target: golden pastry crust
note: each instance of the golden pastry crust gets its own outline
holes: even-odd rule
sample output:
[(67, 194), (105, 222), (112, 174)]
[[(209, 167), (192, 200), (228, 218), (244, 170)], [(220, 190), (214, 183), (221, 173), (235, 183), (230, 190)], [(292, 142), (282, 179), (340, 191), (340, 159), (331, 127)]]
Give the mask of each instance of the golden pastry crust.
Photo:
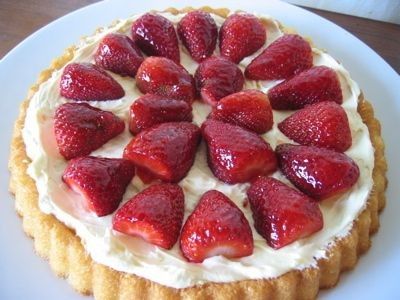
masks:
[[(368, 250), (371, 243), (370, 236), (379, 229), (379, 213), (385, 205), (385, 191), (387, 184), (386, 174), (387, 166), (384, 154), (384, 145), (381, 135), (380, 123), (375, 117), (371, 104), (360, 95), (358, 110), (364, 122), (368, 127), (372, 143), (375, 150), (375, 164), (373, 172), (374, 185), (366, 206), (354, 222), (352, 228), (346, 237), (334, 241), (327, 251), (327, 258), (319, 259), (316, 266), (301, 270), (290, 271), (277, 278), (258, 280), (246, 280), (228, 283), (212, 283), (181, 289), (170, 288), (137, 276), (117, 271), (93, 261), (74, 232), (53, 216), (42, 213), (38, 206), (38, 194), (34, 180), (27, 173), (27, 168), (30, 162), (26, 152), (22, 134), (27, 109), (30, 99), (38, 89), (40, 84), (46, 81), (54, 71), (60, 69), (72, 59), (76, 47), (69, 47), (63, 55), (52, 62), (50, 68), (41, 72), (37, 82), (30, 88), (27, 98), (21, 105), (19, 116), (15, 124), (11, 146), (9, 168), (11, 173), (10, 190), (15, 196), (15, 204), (17, 212), (22, 218), (24, 232), (33, 238), (36, 252), (48, 260), (53, 271), (59, 276), (65, 277), (76, 290), (83, 294), (93, 294), (96, 299), (235, 299), (315, 299), (320, 289), (332, 287), (338, 282), (341, 272), (353, 268), (361, 254)], [(226, 17), (230, 11), (224, 8), (218, 9), (204, 7), (200, 9)], [(193, 8), (178, 10), (171, 8), (166, 10), (174, 14), (193, 10)]]

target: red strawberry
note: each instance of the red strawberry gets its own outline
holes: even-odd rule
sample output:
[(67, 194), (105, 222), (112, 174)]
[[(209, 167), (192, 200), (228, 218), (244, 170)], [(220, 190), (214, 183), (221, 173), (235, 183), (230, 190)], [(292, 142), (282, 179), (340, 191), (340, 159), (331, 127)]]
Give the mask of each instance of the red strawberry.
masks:
[(166, 57), (178, 63), (180, 62), (180, 55), (177, 36), (172, 22), (160, 15), (152, 13), (146, 13), (138, 19), (132, 24), (132, 40), (139, 46), (141, 50), (149, 56), (159, 56)]
[[(186, 122), (172, 122), (156, 125), (146, 130), (142, 131), (127, 145), (124, 151), (124, 158), (131, 160), (139, 167), (138, 174), (143, 181), (148, 182), (149, 180), (148, 176), (162, 180), (166, 182), (178, 182), (187, 174), (194, 161), (197, 146), (200, 140), (200, 131), (198, 127), (193, 124)], [(144, 169), (146, 174), (139, 172)], [(146, 177), (141, 175), (147, 175)]]
[(215, 49), (217, 40), (218, 30), (215, 22), (209, 13), (197, 10), (187, 13), (180, 21), (177, 28), (178, 34), (183, 44), (188, 50), (190, 54), (195, 61), (199, 62), (212, 55)]
[(307, 105), (325, 101), (333, 101), (341, 105), (343, 98), (339, 80), (335, 71), (328, 67), (324, 66), (317, 66), (303, 72), (294, 77), (275, 86), (268, 91), (268, 95), (273, 109), (281, 110), (296, 109), (302, 108)]
[(238, 126), (214, 120), (207, 120), (202, 126), (202, 133), (208, 147), (208, 163), (210, 168), (216, 177), (225, 182), (230, 184), (250, 181), (254, 178), (261, 175), (266, 175), (276, 170), (277, 166), (277, 160), (274, 152), (268, 143), (255, 133), (244, 129)]
[(308, 236), (322, 229), (323, 225), (323, 218), (318, 203), (304, 194), (271, 177), (259, 177), (251, 186), (247, 192), (252, 212), (253, 212), (254, 226), (259, 234), (265, 238), (269, 246), (278, 249), (287, 245), (297, 240)]
[(135, 134), (154, 125), (167, 122), (176, 122), (183, 121), (192, 122), (192, 107), (184, 101), (169, 98), (152, 94), (148, 94), (137, 98), (130, 108), (130, 116), (129, 127), (131, 132)]
[(104, 111), (91, 106), (86, 103), (66, 103), (57, 108), (54, 119), (54, 130), (56, 139), (60, 154), (68, 159), (80, 156), (84, 156), (89, 154), (100, 147), (108, 141), (123, 132), (125, 127), (125, 123), (111, 112)]
[(150, 93), (172, 98), (180, 100), (184, 100), (191, 103), (195, 96), (195, 91), (192, 76), (180, 65), (175, 63), (169, 59), (161, 57), (149, 57), (140, 65), (136, 78), (136, 85), (142, 93)]
[(344, 152), (351, 146), (352, 142), (351, 133), (347, 116), (343, 108), (335, 102), (322, 102), (308, 106), (296, 112), (278, 124), (278, 128), (288, 137), (298, 143), (305, 145), (311, 145), (335, 150), (340, 152)]
[(271, 107), (267, 95), (260, 91), (256, 90), (245, 90), (222, 98), (214, 108), (210, 116), (213, 119), (237, 125), (260, 134), (264, 133), (272, 128), (273, 124), (273, 116)]
[(116, 81), (105, 71), (101, 68), (90, 63), (70, 63), (64, 68), (60, 82), (60, 95), (66, 98), (79, 101), (91, 101), (114, 100), (123, 97), (125, 93), (121, 85)]
[(254, 15), (246, 13), (235, 13), (227, 18), (223, 24), (219, 32), (220, 46), (220, 51), (222, 56), (226, 57), (235, 63), (239, 63), (243, 58), (254, 53), (264, 45), (266, 40), (266, 29), (260, 20)]
[(113, 218), (113, 229), (128, 235), (141, 237), (148, 242), (166, 249), (171, 249), (178, 239), (183, 220), (184, 212), (184, 195), (182, 190), (177, 184), (158, 184), (149, 187), (143, 190), (128, 201), (117, 211)]
[(311, 67), (313, 63), (312, 52), (311, 48), (308, 42), (298, 35), (294, 34), (286, 34), (275, 41), (271, 44), (246, 67), (245, 75), (248, 79), (259, 80), (268, 80), (287, 79)]
[(196, 88), (205, 102), (214, 106), (220, 99), (228, 95), (239, 91), (243, 88), (244, 82), (244, 78), (242, 72), (234, 63), (223, 57), (211, 57), (201, 62), (195, 73), (195, 78)]
[(87, 156), (73, 159), (68, 164), (62, 176), (63, 181), (73, 190), (82, 195), (85, 206), (99, 217), (110, 214), (116, 210), (125, 192), (126, 188), (132, 179), (135, 173), (134, 165), (130, 161), (122, 159)]
[(186, 221), (181, 232), (180, 245), (183, 254), (188, 261), (193, 262), (200, 263), (205, 259), (209, 257), (221, 255), (230, 258), (238, 258), (251, 255), (254, 249), (252, 232), (249, 224), (243, 213), (230, 199), (220, 192), (215, 190), (212, 190), (205, 193), (201, 198), (195, 209)]
[(94, 56), (95, 61), (97, 65), (105, 69), (123, 76), (128, 76), (135, 77), (137, 70), (144, 59), (139, 49), (129, 37), (122, 34), (114, 33), (110, 33), (105, 36), (100, 43)]
[(351, 158), (344, 154), (331, 150), (312, 146), (308, 146), (285, 144), (280, 144), (276, 149), (280, 167), (284, 175), (298, 188), (306, 194), (316, 199), (322, 200), (339, 194), (347, 191), (356, 183), (359, 177), (359, 169), (357, 165)]

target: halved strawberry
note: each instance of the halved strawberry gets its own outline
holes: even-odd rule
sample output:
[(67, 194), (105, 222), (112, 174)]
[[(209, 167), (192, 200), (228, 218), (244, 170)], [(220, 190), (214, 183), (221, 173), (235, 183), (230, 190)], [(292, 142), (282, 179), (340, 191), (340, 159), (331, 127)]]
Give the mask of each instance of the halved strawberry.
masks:
[(298, 143), (305, 145), (311, 145), (335, 150), (340, 152), (344, 152), (351, 146), (352, 142), (351, 133), (347, 116), (345, 111), (341, 106), (334, 102), (320, 102), (306, 107), (296, 112), (278, 124), (278, 128), (288, 137)]
[(308, 146), (285, 144), (277, 145), (276, 151), (278, 158), (280, 167), (284, 175), (298, 188), (306, 194), (316, 199), (320, 200), (335, 196), (347, 191), (356, 183), (360, 175), (358, 166), (351, 158), (344, 154), (331, 150), (322, 148), (318, 148), (314, 146)]
[(180, 245), (183, 254), (188, 261), (198, 263), (209, 257), (221, 255), (230, 258), (239, 258), (253, 254), (253, 238), (250, 226), (242, 211), (227, 197), (219, 191), (212, 190), (205, 193), (201, 198), (195, 209), (186, 221), (181, 232)]
[(260, 177), (251, 185), (247, 193), (253, 215), (254, 222), (254, 226), (258, 233), (265, 238), (269, 246), (278, 249), (300, 239), (308, 236), (322, 229), (323, 225), (323, 219), (321, 211), (317, 202), (304, 194), (271, 177)]
[(64, 68), (60, 82), (60, 95), (66, 98), (79, 101), (93, 101), (114, 100), (123, 97), (125, 93), (121, 85), (115, 80), (105, 71), (101, 68), (91, 63), (70, 63)]
[(239, 63), (243, 58), (254, 53), (264, 45), (266, 40), (266, 29), (259, 19), (254, 15), (246, 13), (236, 13), (229, 16), (224, 22), (219, 32), (220, 46), (220, 51), (222, 56), (226, 57), (235, 63)]
[(267, 95), (260, 91), (256, 90), (245, 90), (240, 92), (229, 95), (221, 99), (213, 109), (210, 118), (237, 125), (260, 134), (264, 133), (272, 128), (273, 124), (273, 116), (271, 107)]
[(208, 165), (216, 177), (225, 182), (230, 184), (250, 181), (256, 177), (262, 175), (267, 175), (277, 169), (277, 160), (274, 152), (268, 143), (255, 133), (238, 126), (214, 120), (208, 120), (202, 124), (202, 133), (208, 147)]
[(312, 52), (309, 43), (300, 36), (296, 34), (286, 34), (276, 40), (271, 44), (246, 67), (245, 71), (245, 75), (248, 79), (259, 80), (270, 80), (287, 79), (311, 67), (313, 63)]
[(177, 184), (157, 184), (149, 187), (143, 190), (128, 201), (117, 211), (113, 218), (113, 229), (128, 235), (141, 237), (148, 242), (166, 249), (171, 249), (178, 239), (183, 220), (184, 212), (184, 195), (182, 190)]
[(340, 83), (338, 76), (334, 70), (325, 66), (317, 66), (303, 72), (275, 86), (268, 91), (268, 96), (270, 100), (272, 108), (278, 110), (286, 110), (303, 108), (307, 105), (325, 101), (333, 101), (339, 104), (343, 103), (343, 98)]
[(86, 156), (70, 160), (64, 172), (62, 178), (65, 183), (73, 190), (78, 193), (83, 197), (84, 205), (98, 216), (104, 216), (110, 214), (116, 210), (125, 192), (126, 188), (132, 179), (135, 173), (134, 165), (130, 161), (122, 159)]
[(84, 156), (89, 154), (100, 147), (108, 141), (123, 132), (125, 127), (125, 123), (111, 112), (101, 110), (97, 108), (93, 107), (86, 103), (66, 103), (57, 108), (54, 118), (54, 128), (55, 136), (59, 151), (61, 155), (68, 159), (80, 156)]

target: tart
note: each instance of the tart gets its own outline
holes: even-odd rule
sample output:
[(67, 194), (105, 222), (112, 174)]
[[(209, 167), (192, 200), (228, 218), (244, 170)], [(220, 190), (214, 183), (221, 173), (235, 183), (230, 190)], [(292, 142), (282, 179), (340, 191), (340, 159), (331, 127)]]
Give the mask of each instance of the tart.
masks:
[[(23, 103), (15, 126), (9, 166), (11, 173), (10, 189), (15, 194), (17, 211), (23, 218), (24, 231), (34, 238), (36, 252), (48, 260), (55, 273), (66, 278), (77, 291), (103, 299), (150, 297), (154, 298), (295, 299), (313, 299), (321, 288), (333, 287), (337, 282), (341, 272), (354, 267), (360, 255), (370, 247), (370, 235), (379, 229), (378, 213), (385, 205), (386, 165), (379, 123), (374, 117), (373, 109), (343, 66), (326, 53), (270, 18), (204, 7), (212, 35), (219, 28), (219, 44), (194, 42), (185, 17), (192, 9), (162, 11), (163, 36), (156, 32), (152, 37), (166, 43), (161, 47), (147, 47), (145, 38), (127, 39), (131, 32), (143, 32), (144, 16), (135, 16), (98, 30), (94, 35), (83, 39), (80, 45), (69, 48), (43, 72)], [(212, 203), (219, 206), (216, 211), (229, 210), (240, 223), (240, 234), (232, 234), (242, 247), (240, 252), (218, 251), (199, 258), (193, 245), (188, 245), (186, 237), (195, 232), (199, 218), (208, 219), (215, 216), (208, 210)], [(161, 189), (168, 189), (173, 200), (164, 196), (165, 207), (173, 207), (174, 215), (165, 215), (169, 224), (179, 229), (161, 231), (161, 236), (175, 234), (175, 239), (149, 243), (124, 230), (125, 215), (132, 205), (137, 211), (145, 207), (146, 195), (156, 193)], [(290, 236), (265, 229), (266, 212), (257, 208), (268, 206), (268, 199), (282, 200), (282, 194), (303, 209), (309, 226)], [(339, 160), (347, 172), (319, 178), (322, 188), (318, 190), (298, 179), (291, 162), (303, 155), (317, 163), (300, 167), (307, 172), (335, 172)], [(130, 49), (130, 65), (114, 63), (102, 48), (111, 34)], [(162, 158), (169, 149), (137, 142), (155, 139), (161, 132), (167, 141), (164, 145), (182, 146), (176, 161), (166, 163)], [(166, 102), (172, 119), (149, 118), (143, 111), (143, 104)], [(307, 124), (325, 123), (331, 120), (326, 130), (336, 130), (338, 139), (332, 141), (322, 128), (315, 140), (302, 133)], [(238, 15), (253, 24), (251, 40), (234, 27)], [(297, 55), (289, 53), (283, 68), (278, 53), (282, 44), (294, 43)], [(113, 187), (111, 192), (96, 180), (98, 172), (108, 172)], [(238, 157), (232, 166), (221, 166), (221, 149)], [(94, 132), (90, 127), (77, 129), (73, 120), (101, 123)], [(249, 98), (262, 106), (263, 114), (239, 102)], [(162, 80), (177, 75), (179, 88), (172, 88)], [(148, 162), (155, 148), (161, 153), (158, 163)], [(325, 80), (313, 82), (314, 73), (324, 74)], [(174, 212), (182, 209), (181, 189), (184, 194), (184, 216)], [(246, 47), (230, 47), (238, 41), (246, 41)], [(147, 186), (155, 179), (170, 183)], [(82, 84), (75, 75), (88, 74)], [(121, 120), (130, 121), (129, 126), (121, 126)], [(201, 127), (203, 140), (198, 147)], [(341, 126), (348, 119), (348, 130)], [(228, 78), (221, 78), (220, 73), (229, 74)], [(71, 135), (79, 141), (70, 143)], [(138, 105), (130, 105), (139, 97)], [(83, 181), (77, 174), (86, 174)], [(91, 185), (90, 193), (83, 187)], [(172, 98), (174, 103), (162, 100)], [(325, 157), (333, 158), (327, 164)], [(320, 166), (330, 165), (321, 171)], [(334, 176), (335, 183), (328, 182)]]

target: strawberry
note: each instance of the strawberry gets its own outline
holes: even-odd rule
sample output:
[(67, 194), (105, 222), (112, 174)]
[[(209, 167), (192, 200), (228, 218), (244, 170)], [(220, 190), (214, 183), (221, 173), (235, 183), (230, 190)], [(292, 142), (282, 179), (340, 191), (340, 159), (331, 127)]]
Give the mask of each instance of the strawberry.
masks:
[(172, 98), (179, 100), (184, 100), (191, 103), (195, 96), (195, 91), (192, 76), (180, 65), (167, 58), (159, 57), (147, 57), (139, 68), (136, 78), (136, 85), (142, 93), (150, 93)]
[(183, 121), (192, 122), (192, 107), (184, 101), (172, 99), (170, 98), (151, 94), (147, 94), (136, 99), (130, 108), (130, 115), (129, 128), (132, 133), (136, 134), (143, 130), (151, 127), (154, 125), (167, 122), (176, 122)]
[(209, 13), (198, 10), (196, 11), (192, 11), (188, 13), (182, 18), (178, 24), (177, 31), (180, 38), (183, 44), (187, 49), (194, 60), (199, 62), (212, 55), (215, 49), (218, 35), (218, 30), (215, 22)]
[(286, 34), (276, 40), (271, 44), (246, 67), (245, 71), (245, 75), (248, 79), (259, 80), (270, 80), (287, 79), (311, 67), (313, 63), (312, 52), (309, 43), (300, 36), (296, 34)]
[(114, 100), (123, 97), (125, 93), (121, 85), (115, 80), (105, 71), (101, 68), (90, 63), (70, 63), (64, 68), (60, 82), (60, 95), (66, 98), (79, 101), (93, 101)]
[(97, 108), (93, 107), (86, 103), (66, 103), (57, 108), (54, 118), (54, 129), (56, 141), (61, 155), (68, 160), (75, 157), (88, 155), (93, 151), (99, 148), (108, 141), (123, 132), (125, 127), (125, 123), (111, 112), (104, 111)]
[(160, 15), (152, 13), (146, 13), (134, 22), (131, 29), (132, 33), (132, 39), (147, 56), (160, 56), (168, 58), (178, 63), (180, 62), (180, 55), (177, 36), (172, 22)]
[(248, 197), (253, 214), (254, 226), (258, 233), (266, 239), (268, 245), (276, 249), (283, 247), (297, 240), (308, 236), (322, 229), (323, 225), (323, 219), (321, 211), (317, 202), (304, 194), (271, 177), (260, 177), (251, 185), (247, 192)]
[(335, 71), (328, 67), (324, 66), (317, 66), (303, 72), (294, 77), (275, 86), (268, 91), (268, 95), (273, 109), (280, 110), (297, 109), (305, 107), (307, 105), (325, 101), (333, 101), (339, 104), (343, 103), (343, 98), (339, 79)]
[(260, 134), (264, 133), (272, 128), (273, 124), (273, 116), (271, 107), (267, 95), (260, 91), (256, 90), (247, 90), (229, 95), (221, 99), (213, 109), (210, 118), (237, 125)]
[(201, 62), (195, 73), (195, 77), (196, 89), (201, 96), (204, 102), (208, 103), (213, 106), (222, 98), (228, 95), (239, 91), (243, 88), (244, 82), (243, 74), (237, 65), (225, 58), (221, 57), (211, 57)]
[(110, 33), (105, 36), (100, 43), (94, 56), (94, 59), (97, 65), (105, 69), (123, 76), (128, 76), (135, 77), (137, 70), (144, 59), (139, 49), (133, 41), (129, 37), (122, 34), (114, 33)]
[(193, 124), (186, 122), (172, 122), (168, 123), (163, 123), (142, 131), (127, 145), (124, 151), (124, 158), (133, 161), (138, 168), (138, 175), (145, 183), (152, 179), (160, 179), (166, 182), (178, 182), (185, 176), (191, 167), (194, 161), (196, 150), (200, 140), (200, 131), (198, 127)]
[(347, 116), (343, 108), (335, 102), (320, 102), (306, 107), (296, 112), (278, 124), (278, 128), (288, 137), (298, 143), (305, 145), (311, 145), (335, 150), (340, 152), (344, 152), (351, 146), (352, 142), (351, 133)]
[(73, 159), (68, 164), (62, 176), (63, 181), (73, 190), (78, 193), (83, 197), (84, 205), (98, 216), (104, 216), (110, 214), (115, 211), (121, 201), (127, 187), (135, 173), (134, 165), (130, 161), (122, 159), (87, 156)]
[(254, 246), (252, 232), (249, 224), (243, 213), (230, 199), (220, 192), (215, 190), (212, 190), (205, 193), (202, 197), (194, 210), (188, 218), (185, 223), (182, 230), (180, 240), (180, 247), (183, 254), (186, 259), (191, 262), (200, 263), (204, 260), (209, 257), (221, 255), (230, 258), (237, 258), (252, 255)]
[(239, 63), (243, 58), (254, 53), (264, 45), (266, 41), (266, 29), (260, 20), (254, 15), (246, 13), (236, 13), (229, 16), (224, 22), (219, 33), (221, 55), (229, 59), (235, 63)]
[(178, 239), (183, 220), (184, 212), (184, 195), (181, 187), (175, 184), (157, 184), (149, 187), (141, 191), (123, 205), (115, 214), (112, 221), (113, 229), (128, 235), (141, 237), (148, 242), (166, 249), (171, 249)]
[(316, 199), (320, 200), (335, 196), (347, 191), (356, 183), (359, 177), (359, 169), (357, 165), (351, 158), (344, 154), (331, 150), (312, 146), (308, 146), (285, 144), (277, 145), (276, 151), (278, 158), (280, 167), (284, 175), (299, 189), (306, 194)]
[(224, 182), (232, 184), (249, 181), (258, 176), (262, 175), (266, 175), (276, 170), (277, 166), (277, 160), (274, 152), (268, 143), (255, 133), (242, 128), (238, 126), (214, 120), (207, 120), (202, 126), (202, 133), (208, 147), (208, 165), (216, 177)]

